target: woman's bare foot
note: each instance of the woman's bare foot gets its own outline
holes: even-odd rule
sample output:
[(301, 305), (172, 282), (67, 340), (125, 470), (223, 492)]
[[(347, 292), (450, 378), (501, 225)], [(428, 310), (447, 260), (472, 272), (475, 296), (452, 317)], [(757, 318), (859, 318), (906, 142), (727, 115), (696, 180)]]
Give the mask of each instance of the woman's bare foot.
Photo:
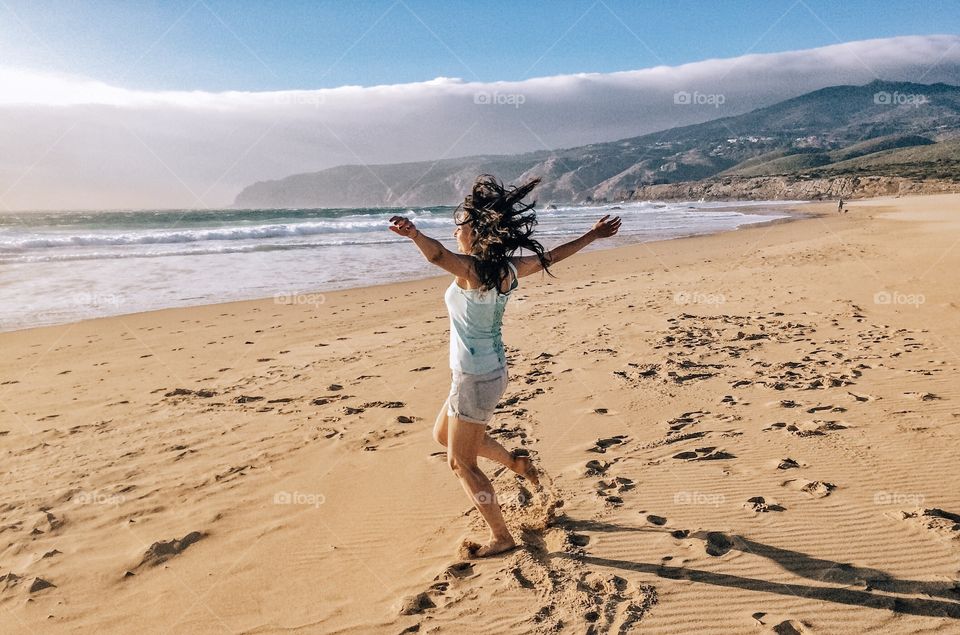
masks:
[(511, 551), (518, 546), (510, 536), (500, 539), (494, 539), (486, 545), (480, 545), (471, 541), (465, 541), (461, 549), (461, 556), (467, 559), (489, 557), (505, 553)]
[(539, 474), (530, 457), (526, 455), (514, 456), (514, 472), (530, 481), (533, 485), (539, 487)]

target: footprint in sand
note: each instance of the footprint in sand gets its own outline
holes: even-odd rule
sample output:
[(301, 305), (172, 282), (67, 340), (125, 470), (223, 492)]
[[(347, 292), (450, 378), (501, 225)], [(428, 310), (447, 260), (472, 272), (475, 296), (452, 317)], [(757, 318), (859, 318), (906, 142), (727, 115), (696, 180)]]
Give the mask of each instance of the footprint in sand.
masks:
[(372, 402), (368, 402), (361, 404), (360, 408), (364, 409), (377, 407), (382, 408), (401, 408), (405, 406), (404, 402), (398, 401), (374, 401)]
[[(521, 444), (533, 443), (533, 440), (528, 438), (528, 433), (522, 424), (518, 424), (511, 426), (504, 424), (498, 428), (489, 430), (488, 434), (499, 441), (516, 439), (520, 439)], [(520, 409), (513, 411), (514, 415), (522, 414), (525, 410)]]
[(847, 409), (843, 407), (830, 405), (818, 405), (806, 409), (806, 412), (810, 414), (817, 414), (815, 413), (826, 411), (842, 413), (842, 412), (846, 412)]
[[(0, 575), (0, 583), (3, 583), (3, 591), (19, 586), (23, 578), (11, 571), (4, 575)], [(49, 581), (39, 577), (35, 577), (28, 588), (28, 593), (32, 594), (48, 588), (56, 588), (56, 585)]]
[(747, 402), (742, 402), (737, 400), (737, 398), (732, 395), (725, 395), (719, 402), (730, 405), (751, 405)]
[(531, 390), (521, 390), (516, 394), (506, 398), (498, 403), (498, 407), (502, 408), (516, 405), (534, 398), (546, 392), (543, 388), (539, 388), (539, 387)]
[(523, 570), (519, 566), (511, 568), (510, 573), (521, 587), (527, 589), (534, 589), (537, 585), (525, 576)]
[(834, 483), (819, 481), (808, 481), (796, 479), (791, 479), (782, 482), (780, 486), (789, 487), (807, 493), (816, 498), (824, 498), (830, 495), (837, 487)]
[[(427, 592), (423, 592), (407, 598), (402, 599), (399, 613), (402, 615), (411, 615), (424, 613), (425, 611), (437, 607)], [(416, 629), (419, 630), (419, 624)]]
[(835, 420), (824, 420), (814, 419), (814, 420), (803, 422), (796, 424), (788, 424), (784, 422), (778, 422), (771, 424), (767, 427), (762, 429), (762, 431), (784, 430), (798, 437), (802, 437), (822, 436), (829, 432), (847, 429), (850, 426)]
[(818, 498), (822, 498), (830, 495), (833, 490), (836, 489), (836, 485), (828, 482), (814, 481), (802, 486), (800, 490), (806, 492)]
[(777, 465), (777, 469), (783, 470), (799, 468), (800, 464), (795, 460), (788, 457), (781, 460)]
[(697, 418), (698, 419), (710, 413), (704, 411), (694, 411), (681, 414), (680, 416), (667, 422), (668, 424), (670, 433), (677, 432), (690, 425), (697, 423)]
[(194, 395), (203, 398), (207, 398), (215, 396), (215, 392), (204, 390), (196, 391), (196, 392), (189, 389), (181, 388), (177, 388), (164, 394), (164, 398), (168, 398), (182, 396), (192, 396)]
[(600, 460), (591, 460), (585, 464), (585, 476), (591, 477), (592, 476), (597, 476), (604, 475), (609, 468), (611, 464)]
[(351, 395), (326, 395), (328, 396), (317, 397), (310, 401), (312, 405), (320, 406), (351, 397)]
[(473, 564), (466, 562), (458, 562), (448, 566), (441, 575), (436, 578), (438, 579), (442, 576), (446, 578), (462, 579), (472, 576), (474, 573), (474, 569)]
[(665, 445), (669, 445), (690, 440), (703, 438), (709, 435), (712, 431), (696, 431), (673, 435), (673, 432), (669, 432), (667, 437), (657, 440), (646, 445), (643, 449), (650, 449)]
[(586, 629), (586, 633), (611, 632), (625, 633), (631, 631), (658, 600), (655, 588), (651, 586), (636, 587), (633, 583), (617, 575), (592, 572), (581, 577), (580, 584), (587, 596), (587, 601), (594, 606), (583, 614), (584, 621), (591, 626)]
[(781, 512), (786, 511), (786, 508), (778, 504), (771, 502), (767, 502), (763, 496), (758, 496), (750, 498), (746, 501), (745, 506), (747, 506), (754, 511), (759, 513), (774, 512)]
[(617, 493), (622, 493), (634, 489), (635, 485), (634, 481), (632, 479), (625, 477), (618, 476), (608, 481), (602, 479), (598, 481), (597, 489), (604, 494), (606, 494), (608, 490), (616, 490)]
[(901, 511), (901, 519), (910, 520), (925, 528), (951, 540), (960, 540), (960, 514), (949, 512), (939, 508), (918, 508), (912, 511)]
[(386, 449), (396, 447), (397, 443), (394, 440), (406, 434), (407, 430), (400, 430), (386, 428), (377, 430), (369, 430), (356, 442), (354, 446), (365, 451), (377, 451), (385, 441), (390, 444), (385, 446)]
[(708, 379), (717, 375), (718, 373), (704, 372), (681, 374), (674, 371), (669, 371), (667, 374), (678, 384), (683, 384), (687, 382), (692, 381)]
[(800, 437), (811, 436), (818, 436), (826, 434), (828, 432), (847, 429), (849, 426), (834, 420), (827, 421), (814, 419), (816, 420), (799, 424), (799, 426), (788, 426), (787, 430)]
[(598, 496), (604, 499), (607, 504), (614, 506), (621, 506), (625, 500), (619, 495), (634, 488), (635, 484), (633, 480), (629, 478), (617, 476), (608, 481), (602, 479), (598, 481), (596, 492)]
[(800, 622), (793, 620), (787, 620), (777, 624), (773, 628), (773, 632), (779, 635), (801, 635), (804, 631)]
[[(514, 556), (503, 577), (510, 579), (522, 588), (536, 590), (543, 605), (533, 614), (531, 627), (524, 632), (557, 632), (564, 631), (594, 633), (630, 632), (658, 600), (655, 587), (635, 584), (617, 575), (588, 569), (579, 558), (569, 556), (581, 553), (586, 539), (561, 528), (554, 528), (546, 535), (530, 535), (526, 551)], [(552, 556), (558, 552), (567, 554), (561, 557)]]
[(655, 377), (659, 370), (659, 365), (651, 364), (645, 365), (642, 369), (640, 364), (634, 363), (628, 363), (629, 366), (637, 370), (621, 370), (612, 372), (615, 376), (627, 382), (633, 387), (639, 387), (644, 379), (649, 379)]
[(191, 545), (207, 536), (206, 532), (198, 531), (194, 531), (189, 533), (180, 539), (174, 539), (167, 541), (159, 541), (152, 544), (146, 551), (140, 562), (136, 566), (131, 569), (126, 571), (124, 575), (125, 578), (135, 575), (135, 572), (146, 567), (155, 567), (165, 562), (171, 558), (181, 553)]
[(695, 449), (691, 451), (684, 451), (674, 455), (672, 458), (680, 460), (693, 461), (720, 460), (726, 460), (736, 458), (734, 454), (725, 451), (713, 446), (708, 446)]
[(904, 395), (910, 398), (915, 399), (921, 401), (926, 401), (939, 400), (942, 398), (934, 393), (924, 392), (905, 392)]
[(42, 578), (36, 577), (31, 584), (28, 590), (31, 594), (44, 589), (49, 588), (54, 588), (57, 586), (52, 583)]
[(706, 537), (705, 549), (708, 555), (716, 557), (722, 556), (729, 552), (733, 546), (732, 540), (727, 536), (720, 532), (709, 532)]

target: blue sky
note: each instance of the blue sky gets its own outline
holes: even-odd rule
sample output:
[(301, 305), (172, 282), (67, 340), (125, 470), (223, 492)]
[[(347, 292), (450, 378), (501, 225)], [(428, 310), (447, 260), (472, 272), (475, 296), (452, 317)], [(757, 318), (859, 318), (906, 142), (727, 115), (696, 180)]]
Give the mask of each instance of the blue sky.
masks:
[(182, 0), (152, 1), (86, 1), (0, 0), (0, 64), (9, 67), (82, 75), (119, 86), (150, 90), (264, 90), (406, 83), (446, 76), (486, 82), (582, 72), (610, 72), (728, 57), (811, 48), (843, 42), (900, 35), (960, 32), (960, 1), (941, 0), (887, 2), (860, 0), (665, 1), (561, 0), (550, 2), (456, 2), (408, 0), (341, 2)]

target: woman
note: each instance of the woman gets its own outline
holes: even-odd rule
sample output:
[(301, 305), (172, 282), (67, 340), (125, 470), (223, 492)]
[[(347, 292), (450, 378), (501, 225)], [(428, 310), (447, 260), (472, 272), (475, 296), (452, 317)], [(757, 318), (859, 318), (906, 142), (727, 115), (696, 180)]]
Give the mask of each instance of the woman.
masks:
[[(477, 465), (478, 455), (498, 462), (539, 487), (537, 471), (529, 457), (509, 452), (486, 432), (486, 426), (507, 386), (508, 374), (501, 334), (502, 316), (508, 300), (521, 278), (543, 270), (551, 277), (550, 266), (572, 255), (597, 239), (616, 235), (621, 219), (604, 216), (583, 236), (548, 251), (530, 235), (537, 223), (532, 204), (521, 203), (540, 181), (537, 177), (521, 186), (507, 189), (493, 176), (484, 174), (477, 177), (471, 193), (455, 211), (455, 235), (460, 253), (456, 254), (418, 230), (410, 220), (400, 216), (392, 216), (390, 229), (399, 235), (411, 238), (428, 260), (456, 277), (444, 294), (451, 326), (450, 346), (451, 390), (436, 420), (433, 437), (447, 448), (448, 463), (491, 530), (490, 542), (485, 545), (467, 545), (472, 556), (485, 557), (509, 551), (517, 546), (505, 523), (491, 483)], [(521, 247), (534, 253), (527, 256), (514, 255)]]

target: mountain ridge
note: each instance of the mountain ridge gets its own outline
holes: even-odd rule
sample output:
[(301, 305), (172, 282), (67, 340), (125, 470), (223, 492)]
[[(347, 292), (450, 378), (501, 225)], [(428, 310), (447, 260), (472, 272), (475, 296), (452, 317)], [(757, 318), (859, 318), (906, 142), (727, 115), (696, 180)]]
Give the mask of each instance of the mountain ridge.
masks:
[[(536, 197), (541, 204), (629, 200), (667, 186), (686, 184), (685, 191), (693, 185), (736, 176), (748, 190), (750, 177), (783, 177), (792, 182), (819, 179), (826, 185), (831, 178), (875, 176), (894, 178), (898, 175), (862, 159), (910, 144), (934, 146), (960, 136), (960, 87), (942, 83), (928, 84), (876, 80), (860, 86), (844, 85), (826, 87), (745, 113), (614, 141), (513, 155), (487, 155), (404, 163), (342, 165), (315, 172), (290, 175), (282, 179), (257, 182), (245, 188), (236, 198), (236, 207), (337, 207), (435, 205), (459, 203), (478, 173), (492, 173), (509, 183), (538, 176), (544, 179)], [(911, 177), (953, 182), (952, 172), (943, 169), (935, 153), (910, 168)], [(780, 154), (768, 162), (756, 164), (759, 156)], [(709, 186), (699, 190), (713, 192)]]

